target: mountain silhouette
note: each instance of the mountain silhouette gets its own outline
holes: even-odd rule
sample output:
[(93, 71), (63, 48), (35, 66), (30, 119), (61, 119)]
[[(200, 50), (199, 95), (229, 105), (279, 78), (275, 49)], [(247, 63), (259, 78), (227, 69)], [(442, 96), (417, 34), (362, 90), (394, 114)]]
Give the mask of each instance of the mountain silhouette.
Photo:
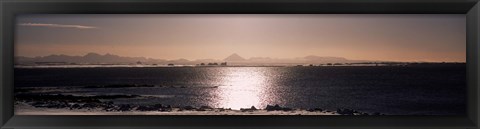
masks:
[(122, 57), (117, 55), (109, 54), (102, 55), (95, 53), (89, 53), (83, 56), (79, 56), (57, 55), (52, 55), (40, 57), (16, 57), (16, 63), (23, 64), (31, 64), (37, 62), (60, 62), (71, 63), (82, 64), (103, 63), (113, 63), (117, 64), (120, 63), (125, 64), (139, 61), (142, 62), (161, 62), (165, 60), (152, 59), (143, 57)]
[(341, 63), (351, 62), (345, 58), (341, 57), (323, 57), (311, 55), (309, 56), (307, 56), (303, 58), (307, 61), (305, 62), (312, 63), (331, 63), (333, 62), (338, 63), (342, 62)]
[(246, 59), (242, 57), (235, 53), (225, 58), (224, 61), (235, 62), (246, 61)]
[(264, 65), (273, 64), (271, 65), (280, 64), (313, 64), (336, 63), (343, 63), (366, 62), (370, 62), (367, 60), (351, 60), (341, 57), (325, 57), (312, 55), (303, 57), (293, 58), (281, 58), (259, 57), (253, 57), (246, 59), (242, 57), (235, 53), (229, 56), (222, 60), (212, 59), (205, 59), (189, 60), (181, 58), (174, 60), (157, 59), (142, 57), (125, 57), (107, 53), (103, 55), (95, 53), (88, 53), (82, 56), (72, 56), (60, 54), (61, 55), (53, 55), (33, 57), (27, 57), (19, 56), (15, 57), (15, 63), (25, 65), (34, 65), (40, 62), (63, 62), (69, 64), (137, 64), (137, 62), (141, 62), (143, 64), (167, 64), (174, 63), (172, 64), (194, 65), (204, 63), (216, 63), (227, 62), (233, 65)]

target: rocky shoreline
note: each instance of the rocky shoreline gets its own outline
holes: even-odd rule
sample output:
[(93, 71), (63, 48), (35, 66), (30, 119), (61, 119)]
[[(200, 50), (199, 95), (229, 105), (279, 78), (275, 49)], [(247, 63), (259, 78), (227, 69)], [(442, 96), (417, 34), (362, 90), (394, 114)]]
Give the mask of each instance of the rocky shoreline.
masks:
[(195, 106), (176, 106), (157, 104), (148, 105), (130, 104), (116, 104), (111, 101), (103, 101), (108, 100), (122, 98), (130, 98), (141, 97), (138, 95), (108, 95), (86, 96), (79, 96), (56, 94), (17, 94), (15, 97), (15, 106), (19, 107), (20, 106), (26, 107), (28, 106), (34, 109), (50, 109), (51, 111), (60, 110), (68, 112), (75, 112), (79, 111), (90, 112), (103, 112), (107, 113), (110, 112), (114, 113), (143, 112), (165, 112), (165, 114), (169, 114), (178, 115), (182, 114), (186, 115), (195, 114), (201, 114), (205, 115), (212, 114), (232, 115), (247, 114), (261, 114), (270, 115), (274, 114), (285, 115), (384, 115), (379, 113), (373, 113), (371, 114), (350, 109), (338, 109), (334, 111), (325, 110), (320, 108), (300, 109), (296, 109), (287, 107), (283, 107), (279, 105), (268, 105), (264, 108), (258, 108), (253, 106), (249, 108), (242, 108), (239, 110), (235, 110), (228, 108), (215, 108), (207, 106), (193, 107)]

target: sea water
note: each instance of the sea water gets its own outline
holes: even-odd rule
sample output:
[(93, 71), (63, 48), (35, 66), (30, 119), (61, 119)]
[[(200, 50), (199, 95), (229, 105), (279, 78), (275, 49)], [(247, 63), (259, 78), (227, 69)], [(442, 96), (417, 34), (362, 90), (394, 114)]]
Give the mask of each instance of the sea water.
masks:
[(139, 95), (143, 97), (129, 98), (120, 98), (106, 101), (112, 101), (117, 104), (135, 104), (139, 105), (158, 104), (177, 106), (208, 106), (216, 108), (230, 108), (234, 109), (247, 108), (254, 106), (258, 108), (264, 108), (268, 105), (273, 105), (277, 104), (286, 107), (305, 109), (312, 108), (320, 108), (330, 110), (335, 110), (341, 108), (347, 108), (370, 113), (377, 112), (390, 115), (460, 115), (465, 114), (466, 102), (466, 69), (464, 65), (427, 67), (415, 66), (348, 66), (326, 67), (139, 67), (98, 67), (76, 68), (15, 68), (14, 75), (14, 88), (39, 88), (42, 93), (84, 96), (105, 95)]

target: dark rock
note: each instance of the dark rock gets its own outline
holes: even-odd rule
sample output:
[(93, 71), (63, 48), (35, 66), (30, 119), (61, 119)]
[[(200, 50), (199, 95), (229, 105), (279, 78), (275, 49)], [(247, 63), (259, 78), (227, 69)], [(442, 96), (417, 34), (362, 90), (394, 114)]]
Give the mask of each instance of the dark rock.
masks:
[(70, 109), (76, 109), (80, 108), (80, 105), (78, 104), (72, 104), (74, 105), (70, 106)]
[(294, 109), (290, 108), (282, 108), (283, 111), (292, 111)]
[(103, 110), (108, 111), (114, 111), (114, 110), (116, 106), (112, 104), (114, 103), (110, 101), (108, 102), (106, 102), (103, 106)]
[(191, 110), (196, 109), (194, 107), (190, 106), (186, 106), (182, 108), (186, 110)]
[(153, 108), (159, 109), (163, 108), (163, 105), (161, 104), (156, 104), (152, 106), (154, 107)]
[(158, 111), (164, 112), (168, 112), (172, 111), (172, 108), (162, 108)]
[(282, 110), (282, 108), (277, 104), (274, 106), (274, 110)]
[(267, 105), (265, 109), (268, 111), (273, 111), (274, 110), (274, 106), (268, 105)]
[(131, 106), (128, 104), (123, 104), (118, 106), (118, 111), (131, 111)]
[(265, 109), (268, 111), (279, 111), (281, 110), (286, 111), (290, 111), (294, 109), (282, 107), (277, 104), (275, 106), (267, 105), (267, 107)]
[(208, 106), (202, 106), (199, 108), (195, 110), (198, 111), (202, 111), (213, 110), (213, 108)]
[(93, 103), (85, 103), (87, 104), (83, 104), (82, 107), (83, 108), (96, 108), (97, 106), (97, 104)]
[(348, 109), (337, 109), (337, 113), (343, 115), (354, 115), (354, 110)]
[(144, 105), (137, 107), (136, 110), (141, 111), (151, 111), (156, 110), (159, 108), (155, 108), (150, 106), (142, 106)]
[(241, 108), (240, 110), (243, 112), (248, 112), (246, 111), (251, 112), (252, 112), (258, 109), (255, 108), (257, 107), (252, 106), (249, 108)]
[(307, 111), (314, 112), (322, 112), (324, 110), (320, 108), (312, 108), (314, 109), (310, 108), (312, 109), (307, 109)]
[(200, 109), (214, 109), (208, 106), (201, 106)]

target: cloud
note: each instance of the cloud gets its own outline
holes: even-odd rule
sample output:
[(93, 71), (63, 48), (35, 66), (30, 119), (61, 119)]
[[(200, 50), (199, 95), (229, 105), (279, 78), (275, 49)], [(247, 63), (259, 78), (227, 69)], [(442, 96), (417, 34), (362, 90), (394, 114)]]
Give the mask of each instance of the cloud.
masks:
[(93, 29), (98, 27), (91, 26), (75, 25), (58, 24), (53, 24), (37, 23), (22, 23), (18, 25), (22, 26), (26, 26), (39, 27), (48, 27), (63, 28), (67, 28), (84, 29)]

